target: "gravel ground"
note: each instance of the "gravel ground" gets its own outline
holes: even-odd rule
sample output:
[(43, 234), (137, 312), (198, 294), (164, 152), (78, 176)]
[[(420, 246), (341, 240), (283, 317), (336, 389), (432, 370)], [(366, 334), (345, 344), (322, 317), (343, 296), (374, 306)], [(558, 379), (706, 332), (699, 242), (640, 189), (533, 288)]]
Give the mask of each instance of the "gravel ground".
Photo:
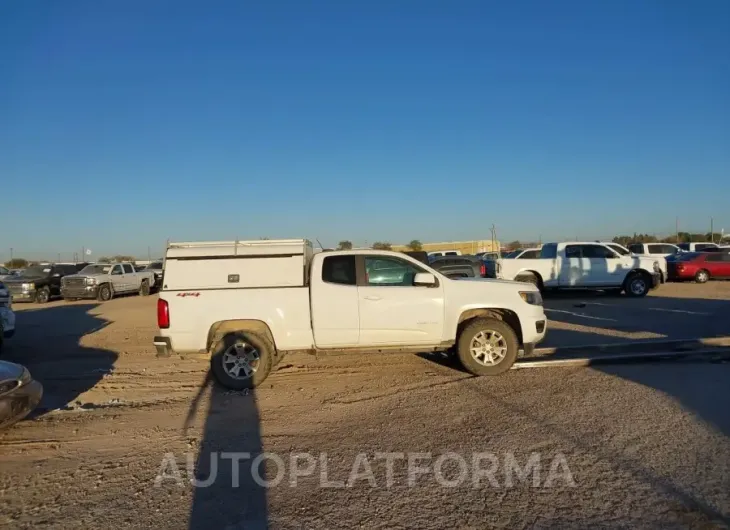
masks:
[[(539, 369), (514, 371), (497, 378), (474, 378), (437, 357), (399, 354), (369, 355), (288, 356), (256, 393), (229, 393), (209, 384), (205, 360), (154, 359), (154, 298), (128, 297), (102, 304), (53, 302), (45, 306), (18, 306), (18, 334), (7, 344), (6, 359), (25, 363), (47, 390), (39, 414), (0, 435), (0, 526), (19, 528), (327, 528), (350, 527), (385, 528), (587, 527), (704, 528), (730, 526), (730, 363), (680, 362), (603, 366), (598, 369)], [(672, 337), (692, 332), (722, 334), (725, 325), (706, 323), (724, 315), (730, 299), (730, 283), (713, 282), (705, 286), (668, 284), (641, 301), (581, 295), (547, 300), (547, 307), (616, 321), (598, 320), (556, 312), (550, 314), (552, 346), (582, 340), (633, 340), (609, 332), (650, 333)], [(267, 454), (262, 477), (271, 481), (266, 488), (252, 480), (251, 460), (242, 457), (236, 474), (221, 453)], [(216, 478), (208, 487), (202, 485), (210, 475)], [(202, 486), (193, 488), (188, 479), (197, 479)], [(655, 311), (651, 307), (692, 312)], [(390, 474), (385, 453), (393, 460)]]

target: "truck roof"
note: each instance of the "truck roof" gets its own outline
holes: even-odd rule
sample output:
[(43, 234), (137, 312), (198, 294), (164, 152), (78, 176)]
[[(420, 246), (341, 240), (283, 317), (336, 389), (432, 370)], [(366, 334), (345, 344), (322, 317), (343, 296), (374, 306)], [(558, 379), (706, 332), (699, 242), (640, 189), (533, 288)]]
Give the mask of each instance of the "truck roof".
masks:
[(172, 258), (250, 255), (299, 255), (311, 252), (311, 243), (304, 239), (283, 239), (281, 240), (221, 241), (175, 242), (168, 244), (166, 258)]

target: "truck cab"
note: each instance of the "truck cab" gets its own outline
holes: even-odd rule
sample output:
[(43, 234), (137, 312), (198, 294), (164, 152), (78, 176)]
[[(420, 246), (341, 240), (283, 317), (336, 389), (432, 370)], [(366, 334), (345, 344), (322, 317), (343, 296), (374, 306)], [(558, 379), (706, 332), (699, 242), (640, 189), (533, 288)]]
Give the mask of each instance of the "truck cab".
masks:
[[(212, 355), (212, 369), (220, 383), (231, 388), (255, 386), (267, 375), (271, 364), (287, 352), (350, 351), (372, 352), (401, 351), (453, 351), (468, 371), (480, 375), (498, 375), (511, 367), (520, 348), (529, 353), (544, 337), (547, 325), (538, 289), (518, 282), (476, 279), (452, 280), (422, 262), (398, 252), (367, 250), (334, 251), (314, 254), (309, 243), (303, 240), (194, 243), (171, 244), (167, 251), (165, 274), (158, 304), (159, 333), (154, 342), (159, 355), (166, 356), (174, 352), (209, 351)], [(243, 367), (250, 371), (254, 360), (258, 369), (239, 380), (230, 370), (242, 370), (239, 352), (244, 352), (249, 364)], [(255, 347), (258, 357), (249, 359), (246, 346), (235, 347), (236, 343)]]

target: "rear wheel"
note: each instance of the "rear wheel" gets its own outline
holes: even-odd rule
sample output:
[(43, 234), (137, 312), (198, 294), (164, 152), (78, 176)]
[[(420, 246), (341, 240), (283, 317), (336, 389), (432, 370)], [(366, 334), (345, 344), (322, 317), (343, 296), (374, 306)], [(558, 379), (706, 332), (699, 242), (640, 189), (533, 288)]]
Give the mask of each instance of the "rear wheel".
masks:
[(460, 361), (466, 370), (475, 375), (481, 376), (488, 375), (499, 375), (509, 370), (517, 358), (519, 345), (515, 331), (507, 324), (500, 320), (492, 318), (477, 318), (465, 327), (458, 339), (457, 353)]
[(275, 351), (274, 345), (267, 339), (254, 333), (237, 332), (228, 334), (218, 341), (214, 347), (211, 359), (211, 369), (217, 381), (224, 387), (236, 390), (252, 389), (261, 384), (268, 376), (274, 363)]
[(148, 280), (143, 280), (140, 287), (139, 294), (141, 296), (149, 296), (150, 294), (150, 286)]
[(528, 283), (535, 285), (539, 290), (541, 286), (540, 284), (540, 280), (536, 274), (530, 273), (527, 273), (516, 276), (515, 281)]
[(710, 275), (708, 271), (703, 269), (699, 271), (698, 271), (695, 276), (695, 281), (698, 283), (705, 283), (710, 279)]
[(39, 304), (43, 304), (49, 302), (50, 298), (50, 291), (47, 287), (43, 287), (37, 291), (35, 301)]
[(651, 287), (651, 281), (648, 275), (644, 273), (636, 272), (629, 275), (625, 280), (624, 289), (627, 295), (631, 297), (643, 297), (647, 295)]

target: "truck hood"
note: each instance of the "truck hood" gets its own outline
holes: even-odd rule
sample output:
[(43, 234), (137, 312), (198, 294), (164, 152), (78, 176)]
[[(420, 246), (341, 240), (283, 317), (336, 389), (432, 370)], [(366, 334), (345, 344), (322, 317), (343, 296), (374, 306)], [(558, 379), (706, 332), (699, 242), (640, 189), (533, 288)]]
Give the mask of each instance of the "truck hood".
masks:
[(10, 276), (3, 280), (3, 283), (10, 284), (14, 284), (25, 283), (43, 280), (47, 278), (47, 276)]
[(97, 277), (106, 276), (106, 274), (100, 273), (98, 274), (76, 274), (68, 275), (64, 276), (64, 279), (69, 278), (69, 279), (76, 278), (92, 278)]

